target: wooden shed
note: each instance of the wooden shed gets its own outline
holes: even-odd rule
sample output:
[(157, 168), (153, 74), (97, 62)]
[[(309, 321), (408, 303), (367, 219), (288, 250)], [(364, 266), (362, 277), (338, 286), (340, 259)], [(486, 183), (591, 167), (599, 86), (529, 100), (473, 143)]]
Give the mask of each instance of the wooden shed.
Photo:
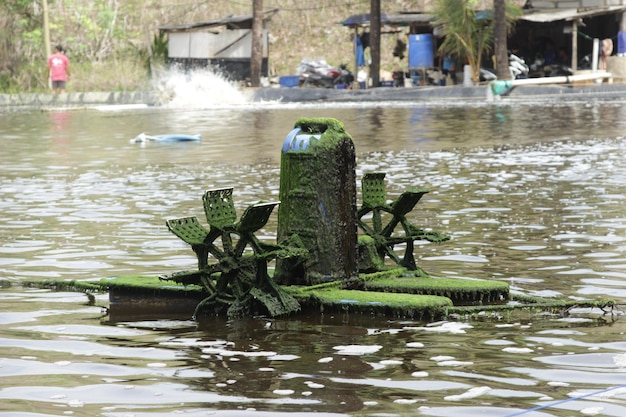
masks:
[[(183, 69), (202, 68), (210, 67), (220, 72), (228, 78), (235, 81), (240, 81), (250, 78), (250, 68), (252, 52), (252, 15), (243, 15), (239, 16), (228, 16), (221, 19), (195, 23), (158, 27), (160, 32), (167, 35), (168, 41), (168, 63), (172, 66), (176, 65)], [(267, 77), (269, 50), (267, 24), (278, 9), (263, 11), (263, 45), (261, 75)]]

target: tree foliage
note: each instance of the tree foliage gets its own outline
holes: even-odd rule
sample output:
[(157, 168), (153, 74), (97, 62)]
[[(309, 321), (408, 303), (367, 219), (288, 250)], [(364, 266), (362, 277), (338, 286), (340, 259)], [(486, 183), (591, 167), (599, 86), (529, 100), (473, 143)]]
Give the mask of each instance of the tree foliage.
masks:
[[(87, 2), (79, 0), (48, 0), (50, 13), (49, 18), (50, 38), (53, 45), (61, 44), (74, 62), (84, 62), (95, 63), (104, 61), (116, 54), (122, 54), (129, 50), (137, 34), (135, 28), (140, 27), (136, 19), (136, 8), (140, 2), (113, 0), (94, 0)], [(2, 0), (0, 4), (0, 23), (4, 29), (0, 34), (0, 91), (6, 91), (43, 88), (47, 85), (46, 55), (43, 30), (43, 11), (42, 0)]]
[[(159, 64), (165, 56), (164, 39), (157, 39), (158, 27), (220, 19), (230, 15), (250, 15), (252, 10), (252, 1), (213, 0), (209, 1), (171, 0), (48, 0), (51, 45), (62, 44), (71, 61), (72, 78), (67, 91), (112, 91), (142, 88), (147, 79), (146, 63)], [(279, 8), (278, 12), (267, 25), (270, 32), (270, 72), (274, 75), (294, 74), (302, 58), (324, 59), (334, 66), (353, 61), (353, 31), (337, 23), (354, 14), (370, 13), (370, 1), (336, 0), (317, 0), (313, 2), (298, 0), (263, 0), (264, 10)], [(43, 0), (0, 0), (0, 93), (47, 91), (48, 87), (43, 27)], [(381, 36), (381, 70), (390, 71), (396, 69), (391, 52), (396, 42), (396, 36)], [(412, 10), (416, 1), (385, 0), (381, 5), (385, 11)]]
[[(492, 50), (494, 35), (494, 20), (492, 11), (477, 11), (478, 0), (437, 0), (434, 12), (436, 23), (440, 28), (444, 40), (439, 49), (441, 53), (451, 55), (455, 57), (464, 58), (471, 68), (474, 83), (478, 82), (483, 59)], [(521, 14), (521, 9), (507, 0), (506, 7), (506, 23), (508, 31), (512, 30), (516, 20)]]
[(18, 71), (25, 64), (32, 62), (42, 42), (43, 34), (40, 23), (41, 10), (36, 3), (28, 0), (5, 0), (0, 3), (0, 25), (3, 29), (0, 33), (0, 89), (5, 90), (17, 80), (30, 86), (29, 79)]

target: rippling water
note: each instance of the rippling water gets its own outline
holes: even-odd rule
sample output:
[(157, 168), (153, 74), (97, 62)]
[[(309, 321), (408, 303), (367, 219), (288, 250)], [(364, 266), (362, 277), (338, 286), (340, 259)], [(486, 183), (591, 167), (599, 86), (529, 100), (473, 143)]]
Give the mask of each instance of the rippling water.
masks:
[[(523, 312), (502, 317), (489, 315), (431, 323), (342, 315), (312, 315), (288, 319), (192, 322), (186, 318), (153, 320), (137, 317), (112, 318), (106, 315), (107, 295), (97, 295), (94, 305), (82, 294), (28, 289), (17, 285), (22, 280), (93, 279), (122, 274), (161, 274), (194, 267), (193, 252), (165, 229), (164, 220), (169, 217), (202, 216), (201, 194), (208, 188), (232, 186), (238, 211), (257, 201), (277, 198), (281, 143), (298, 117), (334, 117), (344, 122), (356, 145), (359, 172), (385, 170), (390, 199), (410, 187), (423, 186), (431, 191), (410, 215), (413, 222), (452, 235), (452, 240), (438, 245), (424, 244), (415, 251), (419, 264), (432, 274), (506, 280), (516, 292), (568, 299), (626, 298), (626, 107), (624, 102), (503, 102), (497, 103), (394, 103), (323, 105), (262, 104), (116, 111), (15, 111), (0, 113), (0, 278), (15, 283), (0, 292), (0, 416), (62, 416), (278, 415), (465, 416), (532, 417), (585, 415), (626, 416), (626, 331), (619, 309), (611, 312), (574, 310), (563, 316)], [(202, 133), (201, 143), (128, 143), (139, 132), (153, 133)], [(275, 217), (260, 234), (265, 240), (275, 238)]]

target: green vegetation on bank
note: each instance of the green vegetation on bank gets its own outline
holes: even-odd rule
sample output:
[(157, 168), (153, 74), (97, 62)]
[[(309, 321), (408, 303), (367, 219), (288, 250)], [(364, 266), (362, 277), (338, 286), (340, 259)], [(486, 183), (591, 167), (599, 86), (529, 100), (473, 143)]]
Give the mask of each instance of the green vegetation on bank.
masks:
[[(483, 65), (483, 57), (487, 56), (492, 52), (494, 47), (506, 47), (506, 45), (494, 45), (494, 37), (495, 19), (492, 13), (479, 12), (476, 8), (476, 1), (469, 0), (461, 1), (454, 1), (440, 0), (435, 2), (434, 12), (437, 22), (441, 28), (441, 34), (444, 40), (440, 48), (442, 52), (455, 58), (467, 62), (471, 69), (473, 82), (478, 82), (480, 69)], [(509, 0), (499, 0), (506, 4), (505, 13), (505, 19), (506, 31), (510, 33), (513, 29), (515, 21), (522, 13), (522, 9)], [(486, 65), (491, 66), (493, 62)]]
[[(52, 46), (61, 44), (70, 60), (72, 76), (67, 91), (121, 91), (142, 90), (150, 84), (150, 68), (163, 62), (166, 50), (166, 39), (159, 37), (158, 27), (220, 19), (230, 15), (252, 15), (252, 2), (167, 0), (95, 0), (88, 2), (77, 0), (46, 0), (48, 7), (50, 41)], [(351, 15), (369, 13), (370, 0), (319, 0), (315, 2), (304, 2), (300, 0), (263, 0), (263, 10), (279, 9), (268, 25), (270, 42), (269, 49), (270, 76), (293, 75), (302, 58), (324, 59), (332, 65), (346, 64), (354, 72), (353, 31), (339, 23)], [(44, 0), (3, 0), (0, 6), (0, 93), (27, 93), (48, 91), (46, 60), (49, 52), (45, 50), (44, 15)], [(466, 18), (474, 16), (470, 8), (483, 7), (489, 2), (474, 0), (433, 0), (425, 3), (400, 0), (385, 0), (382, 4), (382, 13), (424, 12), (423, 7), (442, 4), (440, 17), (459, 17), (469, 31), (461, 31), (456, 23), (450, 27), (450, 33), (458, 33), (475, 41), (485, 39), (484, 26)], [(384, 30), (381, 39), (381, 70), (390, 72), (406, 66), (406, 56), (399, 64), (395, 62), (392, 53), (398, 37), (406, 36), (407, 29), (397, 32)], [(455, 37), (457, 43), (451, 51), (464, 59), (471, 57), (474, 52), (489, 50), (480, 45), (478, 49), (466, 45), (464, 51), (456, 47), (468, 40)], [(445, 9), (445, 4), (455, 6)]]
[[(71, 62), (72, 75), (67, 91), (113, 91), (142, 89), (149, 82), (148, 51), (163, 52), (163, 42), (157, 39), (158, 27), (163, 26), (220, 19), (230, 15), (252, 15), (252, 2), (234, 2), (227, 0), (201, 1), (175, 0), (95, 0), (88, 2), (77, 0), (47, 0), (49, 13), (50, 41), (52, 45), (62, 44)], [(279, 12), (274, 16), (268, 26), (270, 34), (270, 71), (274, 76), (294, 74), (301, 59), (322, 57), (334, 65), (353, 62), (351, 37), (353, 32), (338, 23), (352, 14), (368, 13), (370, 0), (319, 0), (313, 3), (296, 0), (263, 0), (264, 10), (278, 8)], [(3, 29), (0, 33), (0, 93), (44, 92), (48, 90), (46, 61), (48, 54), (45, 50), (43, 0), (5, 0), (0, 3), (0, 24)], [(399, 11), (406, 7), (406, 2), (399, 0), (386, 0), (384, 10)], [(387, 36), (389, 44), (395, 43), (395, 37)]]

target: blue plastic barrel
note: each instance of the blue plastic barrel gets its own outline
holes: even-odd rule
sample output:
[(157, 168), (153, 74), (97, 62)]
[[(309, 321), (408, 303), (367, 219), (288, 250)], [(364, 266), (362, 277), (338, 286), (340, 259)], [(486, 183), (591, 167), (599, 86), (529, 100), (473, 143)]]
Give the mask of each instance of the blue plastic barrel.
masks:
[(291, 151), (294, 152), (299, 152), (306, 151), (312, 139), (313, 140), (320, 140), (322, 134), (312, 134), (302, 133), (301, 128), (294, 128), (286, 137), (283, 143), (282, 151), (283, 153)]
[(626, 55), (626, 32), (624, 31), (620, 31), (618, 32), (617, 41), (617, 54), (620, 56)]
[(409, 36), (408, 56), (409, 62), (409, 68), (428, 68), (434, 66), (434, 57), (433, 38), (432, 34), (417, 34)]

